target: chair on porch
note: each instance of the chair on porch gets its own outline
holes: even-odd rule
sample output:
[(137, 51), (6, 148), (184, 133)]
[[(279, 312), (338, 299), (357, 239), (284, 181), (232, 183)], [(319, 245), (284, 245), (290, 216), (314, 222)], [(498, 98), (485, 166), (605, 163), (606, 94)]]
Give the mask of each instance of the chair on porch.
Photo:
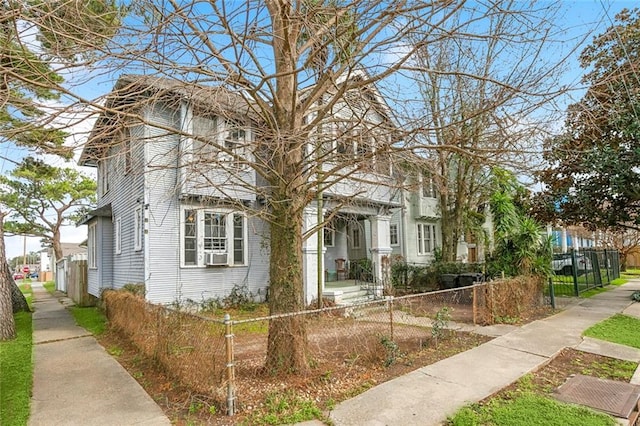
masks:
[(335, 259), (336, 267), (337, 280), (340, 281), (346, 280), (347, 278), (346, 260), (342, 258), (338, 258), (340, 259)]

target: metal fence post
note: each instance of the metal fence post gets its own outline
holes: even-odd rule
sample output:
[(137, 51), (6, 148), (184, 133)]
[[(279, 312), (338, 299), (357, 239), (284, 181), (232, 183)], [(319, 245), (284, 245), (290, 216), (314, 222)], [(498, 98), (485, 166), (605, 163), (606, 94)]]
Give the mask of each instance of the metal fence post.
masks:
[(227, 415), (232, 416), (235, 414), (235, 370), (233, 340), (233, 323), (229, 314), (228, 313), (224, 315), (225, 331), (225, 341), (227, 364), (226, 363), (227, 371)]
[(579, 296), (578, 278), (577, 274), (578, 264), (575, 250), (571, 249), (572, 272), (572, 273), (574, 288), (574, 294), (576, 297)]
[(392, 296), (388, 296), (388, 304), (390, 323), (390, 340), (393, 341), (394, 339), (394, 329), (393, 308), (393, 296), (391, 295)]
[(478, 285), (477, 283), (473, 285), (472, 298), (472, 308), (473, 324), (477, 326), (477, 302), (478, 304), (477, 297), (477, 291)]
[(548, 279), (549, 287), (550, 300), (552, 308), (552, 309), (556, 309), (555, 294), (555, 292), (552, 278), (550, 278)]
[[(604, 257), (605, 267), (607, 274), (607, 285), (611, 284), (612, 278), (611, 280), (610, 268), (611, 262), (610, 264), (609, 255), (607, 249), (604, 249)], [(601, 283), (601, 287), (604, 287), (604, 283)]]

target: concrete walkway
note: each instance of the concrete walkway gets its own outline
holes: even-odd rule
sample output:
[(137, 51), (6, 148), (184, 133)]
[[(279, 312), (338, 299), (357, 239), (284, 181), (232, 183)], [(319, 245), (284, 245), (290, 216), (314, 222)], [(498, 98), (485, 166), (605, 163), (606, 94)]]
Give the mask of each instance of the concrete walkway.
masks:
[[(547, 363), (560, 351), (567, 346), (612, 357), (640, 362), (640, 350), (581, 337), (582, 332), (590, 326), (619, 312), (640, 317), (640, 303), (632, 304), (630, 296), (634, 290), (640, 290), (640, 281), (632, 281), (624, 285), (587, 299), (554, 316), (527, 324), (480, 346), (384, 383), (338, 405), (329, 415), (336, 426), (429, 425), (438, 425), (464, 405), (484, 399), (512, 383), (527, 373), (535, 370)], [(634, 380), (640, 380), (640, 373), (636, 372)]]
[(108, 354), (86, 330), (76, 325), (74, 320), (60, 300), (52, 296), (38, 283), (33, 283), (35, 313), (33, 314), (34, 376), (29, 425), (35, 426), (46, 425), (167, 425), (171, 424), (160, 408), (119, 363)]

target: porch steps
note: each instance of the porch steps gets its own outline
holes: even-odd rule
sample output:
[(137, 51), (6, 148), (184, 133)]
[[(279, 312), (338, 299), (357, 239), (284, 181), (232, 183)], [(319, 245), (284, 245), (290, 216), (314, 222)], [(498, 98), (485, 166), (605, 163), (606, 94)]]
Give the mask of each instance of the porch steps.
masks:
[(366, 301), (373, 300), (373, 297), (368, 290), (364, 289), (356, 285), (351, 286), (346, 286), (333, 289), (326, 289), (323, 293), (323, 297), (334, 301), (339, 306), (350, 305)]

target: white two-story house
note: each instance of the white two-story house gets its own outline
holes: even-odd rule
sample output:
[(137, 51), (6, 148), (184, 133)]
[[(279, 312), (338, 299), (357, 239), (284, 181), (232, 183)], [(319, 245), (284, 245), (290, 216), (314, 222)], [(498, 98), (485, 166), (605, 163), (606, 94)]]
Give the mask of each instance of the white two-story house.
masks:
[[(80, 158), (80, 165), (97, 167), (98, 185), (98, 205), (84, 221), (88, 226), (88, 292), (98, 297), (104, 288), (120, 288), (129, 283), (144, 283), (147, 300), (157, 303), (169, 303), (189, 299), (196, 301), (225, 297), (236, 286), (243, 286), (259, 299), (266, 297), (269, 284), (269, 226), (261, 216), (268, 204), (259, 190), (261, 179), (251, 166), (259, 145), (259, 122), (252, 113), (252, 107), (240, 94), (218, 87), (206, 87), (143, 76), (122, 76), (117, 82)], [(395, 183), (388, 148), (395, 142), (388, 110), (374, 89), (359, 91), (360, 99), (334, 103), (332, 119), (322, 124), (318, 137), (309, 140), (307, 155), (318, 159), (318, 191), (304, 211), (304, 232), (308, 235), (303, 245), (305, 297), (310, 302), (325, 285), (325, 279), (351, 279), (350, 263), (368, 259), (371, 280), (381, 277), (382, 259), (400, 245), (402, 229), (391, 224), (392, 215), (402, 207), (402, 189)], [(435, 228), (429, 230), (431, 240), (421, 237), (424, 253), (434, 250), (436, 239)], [(378, 130), (382, 136), (378, 139), (372, 128)], [(338, 167), (336, 157), (346, 165)]]

